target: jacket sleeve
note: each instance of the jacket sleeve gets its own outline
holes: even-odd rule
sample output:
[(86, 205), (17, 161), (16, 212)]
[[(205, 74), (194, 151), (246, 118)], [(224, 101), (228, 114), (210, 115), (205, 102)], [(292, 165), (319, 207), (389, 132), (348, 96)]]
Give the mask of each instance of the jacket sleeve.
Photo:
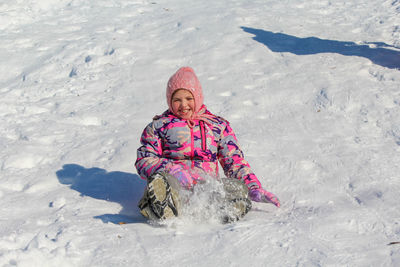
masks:
[(244, 155), (242, 151), (239, 146), (237, 139), (232, 129), (228, 122), (226, 127), (221, 134), (221, 141), (219, 142), (218, 153), (219, 162), (223, 168), (225, 175), (229, 178), (235, 178), (241, 180), (246, 184), (249, 189), (257, 188), (261, 188), (261, 184), (256, 176), (252, 171), (248, 162), (244, 159)]
[(163, 153), (161, 138), (160, 137), (153, 125), (151, 122), (144, 130), (140, 139), (141, 145), (137, 151), (137, 159), (135, 163), (136, 168), (138, 173), (143, 179), (147, 179), (155, 173), (160, 172), (165, 170), (165, 166), (168, 164), (168, 160), (162, 157)]

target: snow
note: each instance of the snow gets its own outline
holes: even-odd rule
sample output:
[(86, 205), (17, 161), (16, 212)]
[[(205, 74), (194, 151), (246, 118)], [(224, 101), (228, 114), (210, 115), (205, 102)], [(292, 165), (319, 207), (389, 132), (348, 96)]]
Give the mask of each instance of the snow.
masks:
[[(235, 266), (400, 266), (399, 244), (387, 245), (400, 240), (400, 42), (400, 1), (386, 0), (377, 1), (273, 0), (200, 1), (164, 0), (147, 1), (109, 0), (88, 1), (78, 0), (4, 0), (0, 5), (0, 210), (0, 266), (9, 266)], [(162, 225), (149, 224), (140, 215), (136, 206), (146, 184), (138, 176), (134, 167), (140, 134), (152, 117), (166, 109), (165, 88), (168, 79), (180, 66), (192, 65), (201, 80), (205, 95), (205, 102), (211, 111), (229, 120), (253, 169), (265, 187), (280, 198), (282, 206), (278, 209), (271, 205), (255, 203), (252, 211), (241, 221), (224, 225), (202, 217), (190, 216)]]

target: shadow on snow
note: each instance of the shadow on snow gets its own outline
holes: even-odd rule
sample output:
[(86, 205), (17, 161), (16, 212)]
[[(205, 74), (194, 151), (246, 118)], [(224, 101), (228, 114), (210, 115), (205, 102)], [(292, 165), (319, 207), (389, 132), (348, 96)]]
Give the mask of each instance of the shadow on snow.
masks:
[(70, 188), (79, 192), (80, 192), (81, 196), (88, 196), (94, 198), (118, 203), (123, 207), (119, 214), (105, 214), (93, 217), (97, 219), (101, 219), (104, 223), (112, 222), (111, 223), (117, 224), (121, 222), (129, 223), (142, 222), (146, 221), (141, 215), (137, 207), (137, 204), (143, 193), (146, 183), (138, 175), (119, 171), (108, 172), (103, 169), (95, 167), (89, 168), (85, 168), (76, 164), (65, 164), (62, 169), (56, 172), (58, 179), (61, 184), (70, 185)]
[[(375, 42), (363, 44), (357, 44), (353, 42), (320, 39), (315, 37), (310, 37), (302, 38), (281, 33), (276, 33), (259, 29), (245, 27), (241, 27), (244, 31), (255, 35), (253, 39), (267, 46), (272, 52), (287, 52), (299, 55), (309, 55), (321, 53), (335, 53), (347, 56), (357, 56), (366, 58), (370, 60), (375, 64), (392, 69), (400, 69), (400, 50), (398, 50), (394, 47), (381, 42)], [(368, 46), (373, 44), (373, 47)]]

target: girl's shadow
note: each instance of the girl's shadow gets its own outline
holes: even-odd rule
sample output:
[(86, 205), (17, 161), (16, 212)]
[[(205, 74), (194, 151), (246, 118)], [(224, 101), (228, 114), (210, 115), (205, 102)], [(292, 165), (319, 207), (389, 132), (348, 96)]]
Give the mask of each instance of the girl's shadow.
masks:
[(105, 223), (111, 222), (116, 224), (121, 223), (127, 223), (144, 222), (145, 220), (141, 215), (137, 207), (137, 204), (143, 193), (146, 183), (138, 175), (119, 171), (108, 172), (103, 169), (95, 167), (90, 168), (86, 168), (76, 164), (65, 164), (62, 169), (57, 171), (56, 174), (60, 183), (63, 184), (70, 185), (70, 188), (79, 192), (80, 192), (81, 196), (87, 196), (102, 200), (115, 202), (121, 205), (122, 209), (119, 214), (105, 214), (93, 217), (99, 219), (100, 219)]

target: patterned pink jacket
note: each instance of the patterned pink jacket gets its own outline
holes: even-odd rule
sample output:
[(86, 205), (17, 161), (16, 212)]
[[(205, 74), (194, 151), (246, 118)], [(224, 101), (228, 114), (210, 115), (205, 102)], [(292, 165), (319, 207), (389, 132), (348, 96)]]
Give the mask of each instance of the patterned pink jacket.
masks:
[(193, 120), (194, 124), (190, 128), (187, 121), (179, 118), (169, 111), (164, 112), (161, 116), (156, 116), (153, 120), (144, 130), (140, 141), (142, 145), (137, 151), (137, 159), (135, 165), (140, 176), (145, 179), (158, 172), (167, 171), (169, 167), (175, 164), (179, 164), (192, 175), (192, 177), (196, 180), (206, 176), (218, 177), (218, 162), (222, 165), (225, 177), (240, 179), (246, 184), (248, 188), (261, 188), (261, 184), (251, 169), (248, 163), (244, 158), (243, 153), (239, 147), (237, 139), (228, 121), (209, 112), (203, 104), (206, 115), (213, 119), (207, 122), (200, 120)]

